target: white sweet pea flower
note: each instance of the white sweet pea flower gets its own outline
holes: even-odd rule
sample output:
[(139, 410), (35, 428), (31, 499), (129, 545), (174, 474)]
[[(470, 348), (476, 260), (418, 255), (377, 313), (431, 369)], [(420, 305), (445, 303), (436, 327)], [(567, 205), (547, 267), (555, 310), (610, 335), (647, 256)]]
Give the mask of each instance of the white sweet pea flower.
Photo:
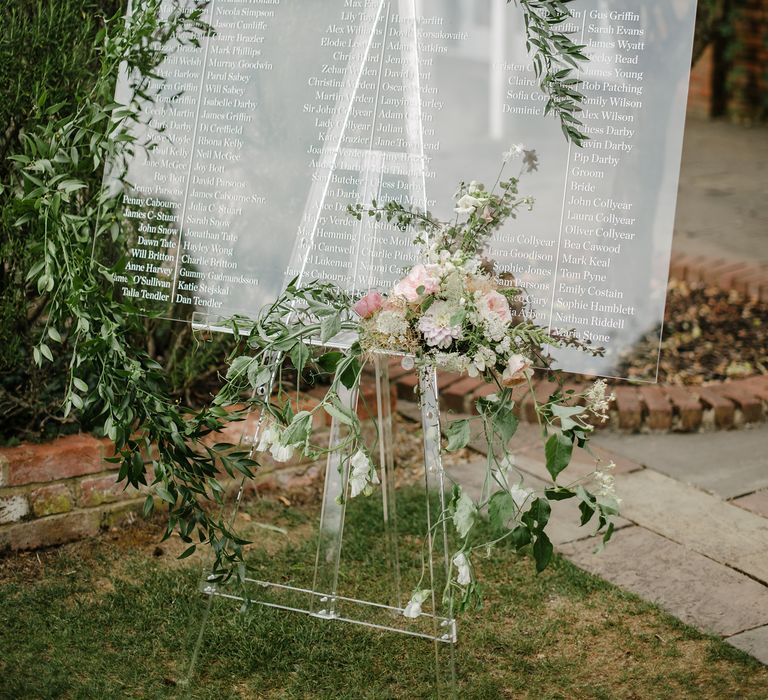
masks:
[(259, 437), (259, 441), (256, 447), (256, 451), (261, 452), (268, 451), (279, 438), (279, 432), (275, 426), (271, 423), (263, 426)]
[(293, 457), (294, 451), (294, 447), (290, 445), (283, 445), (278, 440), (272, 444), (270, 452), (274, 460), (278, 462), (288, 462)]
[(415, 591), (411, 599), (403, 611), (403, 616), (407, 618), (414, 619), (418, 617), (422, 614), (422, 605), (428, 598), (431, 593), (430, 589), (421, 590)]
[(471, 583), (471, 571), (469, 561), (464, 552), (460, 552), (454, 556), (452, 560), (453, 565), (457, 568), (457, 576), (456, 580), (459, 585), (466, 586)]
[(454, 211), (459, 214), (471, 214), (482, 204), (482, 200), (468, 194), (464, 194), (458, 201)]
[(518, 509), (522, 510), (528, 500), (534, 493), (532, 489), (523, 488), (520, 484), (516, 484), (511, 487), (509, 492), (511, 497)]
[(350, 496), (352, 498), (356, 497), (362, 493), (369, 494), (371, 490), (371, 484), (378, 484), (380, 483), (377, 473), (368, 456), (362, 450), (358, 450), (353, 456), (350, 461), (351, 471), (349, 480), (351, 489)]

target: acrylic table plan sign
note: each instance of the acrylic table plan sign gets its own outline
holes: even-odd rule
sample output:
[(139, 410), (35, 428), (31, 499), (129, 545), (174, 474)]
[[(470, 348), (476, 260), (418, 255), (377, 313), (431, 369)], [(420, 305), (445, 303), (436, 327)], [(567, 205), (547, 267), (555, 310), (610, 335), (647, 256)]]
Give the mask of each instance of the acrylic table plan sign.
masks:
[[(125, 273), (114, 278), (118, 293), (164, 317), (187, 321), (195, 314), (215, 326), (217, 317), (254, 316), (294, 278), (327, 280), (357, 291), (389, 288), (416, 259), (411, 236), (387, 226), (362, 227), (345, 214), (349, 204), (391, 200), (420, 205), (446, 221), (455, 215), (447, 203), (460, 180), (479, 180), (492, 188), (503, 153), (516, 143), (539, 154), (522, 185), (535, 201), (533, 211), (505, 224), (490, 241), (489, 256), (524, 289), (529, 313), (536, 322), (606, 349), (604, 357), (590, 357), (566, 347), (556, 353), (557, 365), (565, 371), (626, 379), (629, 357), (661, 332), (672, 241), (696, 1), (581, 0), (567, 5), (573, 16), (561, 26), (591, 59), (579, 69), (584, 102), (578, 117), (588, 138), (581, 149), (563, 139), (557, 119), (544, 115), (546, 101), (526, 48), (522, 6), (502, 0), (379, 0), (348, 8), (344, 0), (268, 3), (216, 0), (205, 10), (217, 33), (171, 55), (160, 71), (167, 80), (146, 110), (151, 119), (146, 129), (164, 128), (157, 150), (129, 161), (123, 202), (131, 243)], [(646, 362), (647, 374), (632, 379), (655, 382), (657, 362)]]

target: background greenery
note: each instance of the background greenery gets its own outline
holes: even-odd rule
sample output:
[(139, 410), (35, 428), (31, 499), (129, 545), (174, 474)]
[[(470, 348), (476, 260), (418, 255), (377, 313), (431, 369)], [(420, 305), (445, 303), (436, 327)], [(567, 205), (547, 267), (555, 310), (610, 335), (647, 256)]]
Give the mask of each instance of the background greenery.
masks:
[[(52, 121), (70, 119), (94, 87), (101, 65), (99, 32), (107, 19), (123, 12), (126, 0), (3, 0), (0, 9), (0, 184), (8, 185), (15, 164), (8, 158), (23, 151), (22, 137)], [(13, 225), (18, 213), (12, 201), (16, 193), (9, 186), (0, 191), (0, 413), (5, 419), (0, 426), (0, 442), (44, 438), (64, 431), (91, 427), (96, 423), (88, 414), (62, 418), (62, 405), (68, 379), (68, 361), (72, 351), (65, 333), (63, 344), (48, 343), (55, 360), (38, 366), (33, 361), (33, 349), (38, 343), (48, 315), (48, 296), (39, 294), (33, 280), (26, 280), (28, 271), (39, 258), (40, 228)], [(165, 367), (171, 396), (196, 405), (195, 385), (204, 393), (207, 379), (215, 377), (231, 343), (222, 335), (190, 352), (193, 345), (189, 325), (147, 319), (133, 334), (132, 341)], [(89, 190), (95, 190), (101, 182), (102, 169), (81, 174)], [(47, 111), (56, 104), (55, 116)]]

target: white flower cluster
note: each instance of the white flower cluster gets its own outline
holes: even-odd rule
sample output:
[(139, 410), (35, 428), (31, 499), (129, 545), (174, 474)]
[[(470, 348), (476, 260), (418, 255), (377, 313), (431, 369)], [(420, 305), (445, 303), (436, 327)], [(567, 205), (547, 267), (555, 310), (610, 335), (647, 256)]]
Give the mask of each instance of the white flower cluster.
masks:
[(597, 490), (598, 497), (616, 499), (615, 478), (611, 471), (615, 468), (616, 464), (612, 462), (601, 469), (594, 471), (593, 477)]
[(611, 403), (615, 400), (615, 394), (606, 395), (607, 385), (604, 379), (599, 379), (585, 392), (586, 410), (589, 411), (604, 422), (609, 419), (608, 412)]
[(263, 426), (259, 437), (259, 441), (256, 447), (257, 451), (262, 452), (269, 451), (275, 461), (282, 462), (287, 462), (293, 457), (295, 449), (293, 445), (288, 445), (283, 442), (284, 435), (284, 431), (281, 431), (276, 423), (270, 422)]

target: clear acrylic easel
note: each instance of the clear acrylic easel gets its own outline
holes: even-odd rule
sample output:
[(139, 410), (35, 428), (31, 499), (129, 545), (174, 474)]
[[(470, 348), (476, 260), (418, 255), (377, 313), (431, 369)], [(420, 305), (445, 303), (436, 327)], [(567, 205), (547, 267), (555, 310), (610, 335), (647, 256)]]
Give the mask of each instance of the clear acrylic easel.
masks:
[[(388, 359), (384, 354), (374, 357), (379, 445), (379, 464), (385, 535), (387, 541), (390, 593), (387, 601), (370, 601), (344, 595), (339, 586), (344, 529), (349, 490), (349, 454), (331, 452), (327, 461), (312, 586), (308, 588), (249, 578), (246, 593), (208, 580), (203, 581), (201, 589), (204, 594), (306, 615), (331, 622), (344, 622), (430, 640), (434, 644), (436, 679), (439, 697), (453, 697), (455, 685), (454, 646), (458, 640), (452, 597), (442, 598), (450, 573), (450, 553), (446, 520), (438, 518), (446, 508), (445, 475), (441, 460), (440, 421), (436, 371), (432, 369), (419, 370), (419, 396), (422, 420), (426, 515), (426, 580), (422, 587), (431, 589), (431, 597), (424, 605), (424, 611), (415, 619), (404, 617), (405, 605), (411, 594), (401, 589)], [(343, 441), (343, 424), (333, 420), (330, 431), (330, 448)], [(344, 391), (340, 397), (350, 411), (358, 408), (356, 391)], [(436, 494), (441, 513), (433, 513), (430, 498)], [(234, 507), (239, 509), (242, 488)]]
[[(373, 359), (375, 371), (379, 461), (385, 537), (387, 541), (390, 593), (387, 601), (376, 602), (343, 595), (339, 581), (350, 472), (350, 455), (332, 451), (343, 442), (345, 427), (334, 418), (331, 425), (320, 521), (312, 584), (309, 588), (248, 578), (246, 593), (225, 588), (208, 577), (202, 582), (201, 591), (210, 598), (221, 597), (284, 611), (308, 615), (329, 622), (343, 622), (429, 640), (434, 646), (436, 698), (456, 698), (455, 648), (457, 632), (451, 586), (447, 585), (452, 570), (446, 520), (440, 517), (446, 508), (445, 477), (441, 456), (441, 430), (436, 370), (420, 369), (418, 382), (422, 424), (426, 510), (426, 581), (421, 587), (432, 591), (429, 600), (423, 603), (424, 612), (413, 618), (403, 615), (410, 591), (404, 594), (401, 585), (394, 469), (394, 460), (388, 356), (376, 354)], [(412, 201), (426, 203), (425, 168), (420, 105), (419, 67), (415, 0), (381, 0), (377, 3), (366, 3), (355, 44), (366, 49), (361, 54), (350, 58), (344, 87), (340, 90), (336, 113), (346, 116), (330, 129), (325, 141), (336, 146), (324, 156), (318, 171), (323, 176), (314, 178), (303, 216), (304, 235), (297, 240), (293, 260), (301, 260), (300, 269), (303, 274), (309, 247), (316, 234), (333, 170), (354, 170), (360, 174), (360, 195), (365, 202), (379, 195), (383, 175), (392, 174), (409, 179)], [(376, 31), (382, 20), (386, 31), (391, 17), (411, 29), (402, 33), (403, 64), (411, 67), (410, 78), (404, 78), (403, 90), (409, 97), (405, 116), (405, 131), (409, 145), (408, 152), (398, 153), (344, 147), (344, 135)], [(358, 230), (357, 247), (353, 254), (351, 288), (361, 287), (365, 281), (357, 277), (361, 259), (361, 244), (373, 223), (362, 221)], [(350, 411), (357, 411), (357, 391), (342, 390), (339, 397)], [(207, 611), (199, 634), (189, 676), (193, 674), (208, 617)], [(440, 513), (432, 512), (430, 496), (438, 494)], [(271, 394), (273, 380), (257, 390), (265, 396)], [(243, 483), (237, 496), (233, 520), (243, 497)], [(258, 445), (260, 423), (250, 441)], [(210, 323), (199, 325), (211, 330)]]

